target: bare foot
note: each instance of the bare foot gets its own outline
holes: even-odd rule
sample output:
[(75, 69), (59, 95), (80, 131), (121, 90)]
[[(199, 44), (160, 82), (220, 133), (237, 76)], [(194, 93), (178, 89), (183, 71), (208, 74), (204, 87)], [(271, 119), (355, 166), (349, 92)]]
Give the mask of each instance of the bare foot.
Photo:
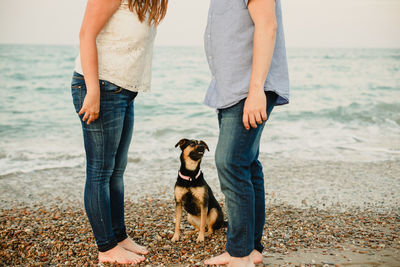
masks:
[(248, 256), (239, 258), (237, 257), (231, 257), (229, 262), (227, 266), (230, 267), (254, 267), (253, 258), (252, 260), (251, 254)]
[(117, 246), (105, 252), (99, 252), (98, 258), (100, 263), (101, 262), (105, 262), (123, 264), (136, 264), (141, 262), (145, 260), (145, 258), (127, 250), (118, 245)]
[(257, 264), (262, 263), (263, 259), (263, 258), (262, 254), (258, 251), (257, 250), (253, 250), (250, 255), (252, 257), (254, 264)]
[(218, 256), (213, 257), (209, 259), (205, 260), (204, 264), (207, 265), (225, 265), (229, 263), (231, 257), (228, 252), (224, 252), (224, 253)]
[[(209, 265), (224, 265), (228, 264), (231, 258), (231, 257), (228, 252), (226, 252), (218, 256), (212, 258), (205, 261), (204, 264)], [(253, 250), (250, 255), (252, 257), (254, 264), (257, 264), (262, 262), (262, 255), (259, 251), (255, 250)]]
[(118, 243), (118, 245), (127, 250), (135, 253), (145, 255), (149, 253), (149, 251), (144, 247), (137, 244), (131, 239), (129, 237), (127, 238), (121, 242)]

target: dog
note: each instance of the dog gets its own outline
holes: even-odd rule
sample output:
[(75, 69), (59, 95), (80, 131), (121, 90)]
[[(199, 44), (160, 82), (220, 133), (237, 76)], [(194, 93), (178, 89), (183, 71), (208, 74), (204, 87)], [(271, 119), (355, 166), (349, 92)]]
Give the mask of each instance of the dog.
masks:
[[(204, 141), (181, 139), (174, 147), (180, 146), (181, 152), (180, 158), (181, 164), (174, 190), (174, 194), (176, 205), (175, 218), (176, 216), (175, 232), (171, 240), (175, 242), (179, 240), (180, 232), (180, 224), (182, 216), (182, 208), (185, 209), (188, 215), (187, 219), (190, 224), (194, 226), (195, 230), (199, 232), (196, 242), (203, 242), (205, 237), (210, 235), (216, 230), (226, 226), (227, 224), (224, 220), (223, 212), (219, 204), (215, 198), (210, 187), (206, 182), (200, 169), (200, 164), (206, 149), (209, 151), (208, 145)], [(209, 230), (205, 233), (206, 225)]]

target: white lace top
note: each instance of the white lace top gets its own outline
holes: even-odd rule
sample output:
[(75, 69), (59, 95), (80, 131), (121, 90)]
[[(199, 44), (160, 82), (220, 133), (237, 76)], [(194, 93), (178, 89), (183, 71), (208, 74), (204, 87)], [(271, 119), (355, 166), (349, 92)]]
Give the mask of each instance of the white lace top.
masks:
[[(156, 28), (148, 25), (145, 20), (142, 24), (139, 20), (136, 13), (129, 10), (128, 4), (128, 0), (122, 0), (121, 4), (117, 11), (113, 14), (98, 36), (96, 40), (98, 52), (98, 63), (99, 79), (108, 81), (128, 90), (138, 92), (150, 91), (153, 47), (154, 40), (156, 33)], [(83, 75), (80, 58), (79, 54), (75, 61), (75, 71)]]

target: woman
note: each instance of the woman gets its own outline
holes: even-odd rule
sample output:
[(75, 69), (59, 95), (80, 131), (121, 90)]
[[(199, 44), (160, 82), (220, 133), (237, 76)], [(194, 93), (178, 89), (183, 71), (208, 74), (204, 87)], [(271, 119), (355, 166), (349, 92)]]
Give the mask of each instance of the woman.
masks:
[(88, 0), (86, 10), (80, 32), (80, 54), (77, 58), (71, 87), (74, 105), (81, 121), (86, 155), (86, 180), (84, 198), (85, 209), (92, 228), (99, 252), (98, 256), (99, 262), (138, 263), (145, 259), (142, 255), (149, 253), (145, 248), (137, 244), (127, 236), (124, 219), (124, 191), (123, 176), (127, 161), (127, 155), (132, 135), (134, 118), (133, 107), (133, 102), (138, 92), (144, 92), (150, 89), (152, 55), (153, 43), (156, 32), (156, 27), (165, 16), (168, 0)]

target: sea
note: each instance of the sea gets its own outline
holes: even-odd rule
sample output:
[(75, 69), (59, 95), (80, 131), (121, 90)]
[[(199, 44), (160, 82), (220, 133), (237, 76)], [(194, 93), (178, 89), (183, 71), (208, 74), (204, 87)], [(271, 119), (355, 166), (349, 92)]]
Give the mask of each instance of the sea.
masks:
[[(264, 131), (261, 143), (261, 156), (272, 160), (282, 169), (287, 162), (299, 160), (303, 161), (372, 163), (386, 161), (398, 161), (400, 157), (400, 49), (306, 48), (289, 48), (288, 55), (291, 89), (290, 104), (275, 107)], [(41, 183), (51, 183), (53, 177), (62, 177), (72, 173), (83, 180), (85, 161), (81, 126), (72, 103), (70, 83), (74, 67), (74, 60), (78, 53), (78, 47), (70, 46), (35, 45), (16, 45), (2, 44), (0, 51), (0, 180), (15, 180), (15, 186), (23, 179), (36, 180)], [(135, 101), (135, 121), (133, 138), (129, 153), (129, 165), (137, 166), (127, 174), (131, 180), (146, 183), (147, 178), (157, 175), (161, 181), (164, 175), (174, 175), (179, 167), (179, 150), (174, 146), (182, 137), (203, 140), (209, 145), (211, 151), (204, 156), (208, 166), (215, 170), (213, 159), (218, 137), (217, 114), (215, 110), (204, 105), (203, 101), (210, 79), (210, 73), (202, 47), (154, 47), (152, 88), (151, 92), (139, 94)]]

